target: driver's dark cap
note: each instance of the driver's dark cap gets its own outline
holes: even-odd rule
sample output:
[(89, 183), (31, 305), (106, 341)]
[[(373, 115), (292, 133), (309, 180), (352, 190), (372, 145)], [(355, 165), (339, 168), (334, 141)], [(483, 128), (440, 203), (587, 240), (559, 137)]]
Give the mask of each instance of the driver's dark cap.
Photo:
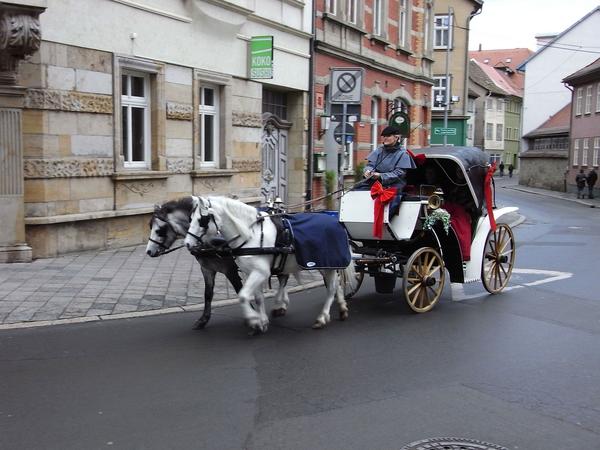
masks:
[(381, 133), (382, 138), (383, 137), (395, 135), (400, 135), (401, 133), (401, 129), (395, 126), (386, 126)]

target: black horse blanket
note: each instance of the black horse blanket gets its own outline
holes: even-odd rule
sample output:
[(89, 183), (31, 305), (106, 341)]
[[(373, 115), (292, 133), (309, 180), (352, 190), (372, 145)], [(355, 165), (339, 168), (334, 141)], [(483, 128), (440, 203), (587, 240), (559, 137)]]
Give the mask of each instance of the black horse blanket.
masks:
[(336, 217), (319, 213), (298, 213), (286, 215), (284, 220), (290, 228), (293, 234), (296, 260), (299, 265), (306, 269), (344, 269), (352, 262), (347, 233)]

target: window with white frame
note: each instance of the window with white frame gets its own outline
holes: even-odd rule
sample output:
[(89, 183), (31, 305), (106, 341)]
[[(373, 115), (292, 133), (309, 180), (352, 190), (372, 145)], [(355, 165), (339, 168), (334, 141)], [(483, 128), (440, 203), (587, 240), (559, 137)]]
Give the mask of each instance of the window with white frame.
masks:
[(371, 146), (372, 150), (376, 149), (378, 145), (378, 126), (379, 104), (379, 99), (376, 97), (372, 97), (371, 104)]
[(436, 15), (434, 21), (434, 48), (438, 48), (440, 49), (445, 48), (452, 47), (452, 16), (444, 15)]
[(597, 91), (596, 94), (596, 112), (600, 112), (600, 84), (599, 82), (596, 86)]
[(473, 113), (475, 113), (475, 99), (471, 97), (468, 98), (467, 107), (467, 111)]
[(374, 0), (373, 9), (373, 35), (383, 36), (383, 0)]
[(150, 136), (150, 114), (151, 102), (149, 74), (135, 72), (123, 71), (121, 77), (121, 109), (122, 131), (122, 149), (125, 168), (134, 168), (149, 169), (151, 162), (150, 151), (151, 147)]
[(576, 92), (576, 115), (580, 115), (582, 114), (583, 106), (583, 88), (578, 88)]
[(494, 131), (492, 123), (486, 123), (486, 134), (485, 139), (488, 140), (492, 140), (493, 138), (493, 131)]
[(595, 137), (594, 140), (593, 158), (592, 161), (593, 166), (596, 167), (598, 166), (600, 147), (600, 137)]
[(201, 85), (200, 90), (199, 119), (200, 127), (200, 140), (199, 153), (201, 166), (206, 167), (213, 167), (217, 166), (219, 159), (219, 87), (212, 85)]
[(506, 140), (511, 139), (510, 132), (511, 134), (511, 129), (510, 127), (506, 127), (505, 130), (505, 138)]
[(498, 99), (497, 102), (497, 111), (502, 112), (504, 108), (504, 100), (502, 99)]
[(490, 165), (495, 163), (499, 165), (502, 160), (501, 155), (499, 154), (491, 154), (489, 158)]
[(494, 108), (494, 99), (492, 98), (487, 98), (486, 103), (486, 109), (489, 110), (493, 110)]
[(325, 9), (326, 13), (334, 15), (336, 15), (337, 9), (337, 0), (326, 0), (325, 3)]
[(587, 166), (588, 162), (589, 144), (589, 138), (584, 138), (583, 141), (583, 148), (581, 160), (581, 165), (583, 166)]
[(432, 99), (433, 101), (433, 109), (438, 110), (444, 109), (448, 99), (449, 99), (448, 87), (449, 85), (449, 79), (445, 76), (434, 76), (434, 82)]
[(589, 114), (591, 113), (592, 93), (592, 88), (594, 88), (590, 85), (586, 87), (585, 109), (585, 114)]
[(575, 139), (574, 142), (573, 161), (573, 166), (577, 166), (578, 164), (579, 157), (580, 143), (580, 139)]
[(503, 125), (501, 124), (496, 124), (496, 141), (502, 141), (503, 139)]
[(346, 0), (346, 20), (351, 23), (355, 25), (357, 24), (357, 20), (358, 14), (357, 9), (358, 5), (357, 4), (357, 0)]
[(399, 45), (402, 47), (408, 47), (408, 39), (409, 33), (408, 29), (409, 21), (408, 0), (399, 0), (399, 25), (398, 23), (399, 31)]

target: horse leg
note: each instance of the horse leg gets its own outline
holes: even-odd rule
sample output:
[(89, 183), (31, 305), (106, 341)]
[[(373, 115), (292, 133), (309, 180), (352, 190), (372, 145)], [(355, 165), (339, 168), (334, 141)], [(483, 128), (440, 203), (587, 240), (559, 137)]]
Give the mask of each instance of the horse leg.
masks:
[[(338, 278), (339, 282), (337, 284), (337, 301), (339, 309), (339, 317), (342, 322), (347, 319), (349, 314), (349, 310), (346, 302), (345, 293), (344, 278), (352, 281), (350, 282), (355, 282), (356, 273), (353, 264), (350, 264), (348, 267), (339, 273)], [(343, 278), (342, 273), (345, 273)]]
[(327, 297), (320, 314), (318, 316), (313, 325), (313, 329), (319, 329), (324, 327), (330, 320), (329, 312), (335, 296), (338, 291), (339, 286), (337, 270), (326, 270), (321, 271), (327, 291)]
[(204, 308), (202, 316), (195, 322), (193, 328), (194, 330), (203, 329), (206, 325), (210, 319), (211, 315), (211, 305), (213, 297), (214, 291), (214, 285), (215, 281), (216, 271), (210, 269), (203, 265), (202, 264), (201, 268), (203, 275), (205, 287), (204, 298)]
[(280, 317), (285, 315), (289, 304), (289, 298), (286, 286), (289, 279), (289, 275), (285, 274), (277, 276), (279, 283), (279, 289), (276, 295), (275, 299), (275, 303), (273, 308), (271, 312), (272, 317)]
[[(239, 299), (242, 310), (243, 316), (248, 327), (256, 334), (261, 332), (265, 332), (268, 326), (268, 318), (264, 310), (264, 297), (262, 293), (262, 288), (269, 274), (264, 274), (258, 270), (254, 270), (247, 278), (245, 283), (239, 293)], [(259, 308), (259, 313), (250, 307), (250, 302), (252, 299), (256, 299), (257, 305)]]

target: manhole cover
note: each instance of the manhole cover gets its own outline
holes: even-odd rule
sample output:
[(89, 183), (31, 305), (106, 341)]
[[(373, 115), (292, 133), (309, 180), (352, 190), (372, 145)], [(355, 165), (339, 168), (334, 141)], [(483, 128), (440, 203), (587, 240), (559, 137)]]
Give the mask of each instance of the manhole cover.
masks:
[(401, 450), (508, 450), (506, 447), (477, 440), (460, 438), (431, 438), (418, 441), (408, 444), (401, 448)]

